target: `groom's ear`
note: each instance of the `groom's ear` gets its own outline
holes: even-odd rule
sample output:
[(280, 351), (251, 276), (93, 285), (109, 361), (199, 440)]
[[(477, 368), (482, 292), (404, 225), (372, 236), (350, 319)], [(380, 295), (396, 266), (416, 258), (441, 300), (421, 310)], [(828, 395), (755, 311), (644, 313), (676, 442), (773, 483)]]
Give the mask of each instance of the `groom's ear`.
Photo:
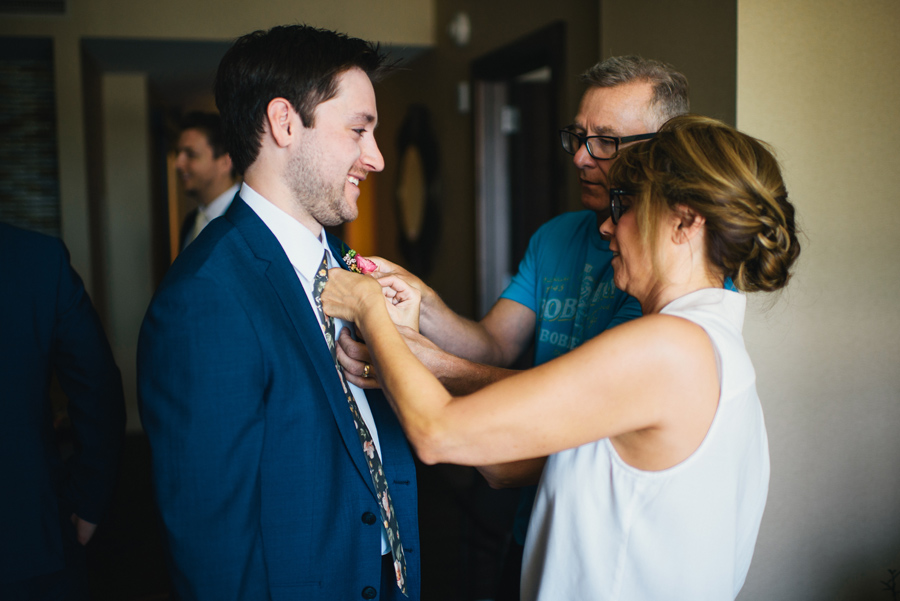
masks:
[(278, 146), (283, 148), (289, 146), (300, 134), (302, 127), (302, 121), (288, 100), (279, 97), (271, 100), (267, 106), (266, 114), (269, 131), (273, 139)]

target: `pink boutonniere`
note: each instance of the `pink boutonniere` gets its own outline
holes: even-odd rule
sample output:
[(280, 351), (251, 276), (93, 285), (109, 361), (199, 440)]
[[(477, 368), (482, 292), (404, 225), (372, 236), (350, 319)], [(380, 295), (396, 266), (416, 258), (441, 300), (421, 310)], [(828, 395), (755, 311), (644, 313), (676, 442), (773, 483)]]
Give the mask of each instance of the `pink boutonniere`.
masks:
[(368, 274), (377, 270), (377, 265), (371, 260), (358, 254), (356, 250), (349, 249), (343, 257), (343, 260), (350, 270), (357, 273)]

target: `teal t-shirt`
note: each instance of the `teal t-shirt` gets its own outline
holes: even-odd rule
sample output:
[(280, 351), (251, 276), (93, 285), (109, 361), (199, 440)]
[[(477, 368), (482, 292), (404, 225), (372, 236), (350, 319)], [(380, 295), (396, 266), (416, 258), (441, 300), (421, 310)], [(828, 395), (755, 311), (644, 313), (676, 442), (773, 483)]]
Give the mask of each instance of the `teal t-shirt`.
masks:
[(535, 365), (540, 365), (567, 352), (607, 329), (641, 315), (640, 305), (635, 299), (615, 287), (613, 280), (613, 270), (610, 264), (613, 254), (609, 249), (609, 243), (601, 238), (595, 213), (590, 210), (561, 215), (544, 224), (531, 239), (518, 271), (501, 297), (515, 301), (533, 310), (536, 314)]
[[(532, 237), (518, 271), (501, 297), (515, 301), (533, 310), (536, 315), (534, 364), (539, 365), (560, 356), (607, 329), (641, 316), (641, 308), (637, 300), (616, 288), (613, 282), (613, 270), (610, 264), (614, 254), (609, 250), (609, 243), (600, 237), (596, 212), (581, 211), (561, 215), (544, 224)], [(524, 487), (512, 532), (517, 542), (523, 545), (536, 487)]]

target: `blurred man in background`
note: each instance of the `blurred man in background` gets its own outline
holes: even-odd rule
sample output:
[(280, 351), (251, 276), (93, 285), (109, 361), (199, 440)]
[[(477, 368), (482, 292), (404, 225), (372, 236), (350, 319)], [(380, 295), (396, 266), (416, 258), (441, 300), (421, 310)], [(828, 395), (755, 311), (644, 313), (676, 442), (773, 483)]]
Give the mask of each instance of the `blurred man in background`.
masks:
[(192, 112), (185, 117), (181, 125), (181, 133), (177, 144), (175, 164), (178, 176), (188, 197), (195, 199), (199, 206), (187, 215), (182, 226), (180, 236), (180, 251), (194, 240), (208, 223), (226, 211), (238, 190), (238, 186), (231, 159), (223, 145), (220, 116), (212, 113)]

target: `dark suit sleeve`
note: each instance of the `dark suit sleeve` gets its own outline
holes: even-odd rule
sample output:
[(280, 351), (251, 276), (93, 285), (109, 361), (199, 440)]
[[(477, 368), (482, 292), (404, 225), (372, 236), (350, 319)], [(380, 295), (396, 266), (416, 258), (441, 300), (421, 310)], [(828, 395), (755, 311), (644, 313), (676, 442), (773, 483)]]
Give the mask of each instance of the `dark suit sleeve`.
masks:
[(70, 265), (68, 254), (61, 242), (54, 241), (58, 246), (56, 266), (57, 287), (56, 314), (51, 353), (52, 366), (68, 399), (68, 413), (76, 438), (76, 449), (67, 466), (63, 497), (73, 511), (88, 522), (99, 523), (112, 495), (124, 431), (125, 413), (121, 377), (99, 319), (79, 277)]
[(141, 331), (138, 353), (138, 380), (142, 422), (151, 443), (156, 494), (172, 562), (173, 583), (181, 599), (266, 599), (269, 595), (262, 548), (260, 514), (260, 461), (264, 445), (266, 407), (263, 397), (266, 386), (262, 354), (255, 330), (240, 304), (213, 280), (187, 275), (162, 288), (150, 306)]

